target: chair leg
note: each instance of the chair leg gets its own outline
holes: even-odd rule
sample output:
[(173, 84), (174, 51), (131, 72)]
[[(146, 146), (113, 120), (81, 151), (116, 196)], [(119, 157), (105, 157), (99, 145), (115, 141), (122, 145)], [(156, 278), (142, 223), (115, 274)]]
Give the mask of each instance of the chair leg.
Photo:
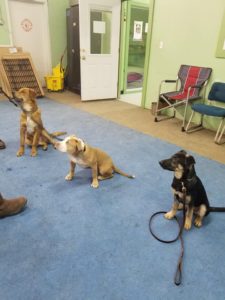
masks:
[(171, 117), (175, 118), (176, 116), (176, 110), (177, 109), (173, 108), (173, 116)]
[(190, 125), (191, 123), (194, 115), (195, 113), (196, 112), (192, 111), (190, 118), (187, 125), (185, 129), (186, 133), (190, 133), (203, 129), (202, 123), (203, 125), (203, 116), (205, 115), (201, 115), (201, 120), (200, 124), (191, 126), (190, 128)]
[(194, 111), (192, 111), (191, 115), (188, 122), (186, 127), (185, 130), (187, 133), (188, 131), (188, 130), (194, 115)]
[[(214, 140), (215, 143), (221, 145), (219, 144), (223, 144), (223, 141), (222, 143), (220, 142), (223, 135), (225, 131), (225, 123), (223, 127), (223, 129), (222, 126), (222, 125), (224, 121), (224, 119), (222, 119), (217, 130)], [(222, 129), (221, 131), (221, 127)]]
[(158, 116), (160, 111), (161, 112), (162, 111), (173, 107), (167, 99), (163, 98), (162, 99), (167, 105), (167, 106), (160, 108), (159, 107), (160, 99), (158, 99), (156, 106), (154, 121), (157, 122), (170, 119), (175, 117), (173, 116), (162, 116), (159, 120)]
[(182, 125), (181, 130), (182, 131), (184, 132), (185, 130), (185, 123), (187, 110), (188, 104), (188, 99), (185, 104), (185, 107), (184, 112)]
[(154, 121), (157, 122), (158, 120), (157, 119), (158, 115), (158, 111), (159, 103), (160, 100), (158, 99), (156, 106), (155, 112)]
[(201, 114), (201, 121), (200, 125), (202, 126), (203, 122), (203, 118), (204, 116), (205, 115)]

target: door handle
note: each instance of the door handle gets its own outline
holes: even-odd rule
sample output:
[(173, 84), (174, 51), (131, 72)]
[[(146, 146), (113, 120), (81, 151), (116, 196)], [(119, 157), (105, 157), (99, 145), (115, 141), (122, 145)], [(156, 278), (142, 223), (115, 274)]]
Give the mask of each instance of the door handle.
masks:
[(83, 54), (81, 57), (82, 60), (86, 60), (86, 58)]

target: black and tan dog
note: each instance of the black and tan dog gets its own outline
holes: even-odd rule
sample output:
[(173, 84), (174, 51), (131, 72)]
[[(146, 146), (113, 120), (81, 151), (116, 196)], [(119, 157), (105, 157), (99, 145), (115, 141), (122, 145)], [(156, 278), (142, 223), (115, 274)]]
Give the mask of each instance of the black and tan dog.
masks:
[(174, 197), (173, 205), (171, 210), (164, 215), (166, 219), (172, 219), (176, 214), (177, 210), (183, 208), (183, 203), (185, 203), (185, 211), (186, 209), (185, 217), (184, 228), (188, 230), (191, 228), (192, 223), (193, 215), (195, 215), (194, 225), (201, 228), (202, 224), (203, 218), (209, 214), (209, 212), (225, 212), (225, 207), (216, 207), (210, 206), (208, 198), (204, 187), (200, 179), (196, 174), (194, 164), (195, 166), (195, 161), (194, 157), (190, 155), (185, 151), (181, 150), (168, 159), (161, 160), (159, 163), (162, 168), (174, 172), (174, 176), (172, 184), (172, 189)]
[[(181, 150), (168, 159), (163, 160), (159, 162), (162, 168), (174, 172), (174, 176), (172, 184), (172, 189), (174, 196), (174, 202), (171, 210), (164, 215), (166, 219), (171, 219), (175, 216), (178, 209), (182, 208), (183, 201), (185, 202), (186, 210), (186, 215), (184, 224), (184, 228), (188, 230), (191, 228), (193, 215), (194, 213), (195, 217), (194, 223), (197, 227), (201, 227), (203, 219), (210, 211), (224, 212), (225, 210), (224, 208), (210, 207), (207, 195), (204, 187), (200, 179), (196, 174), (194, 165), (195, 161), (194, 157), (188, 154), (183, 150)], [(183, 188), (186, 188), (185, 195), (186, 195), (184, 200), (184, 192)]]
[(41, 116), (41, 111), (37, 104), (36, 99), (36, 94), (34, 90), (29, 88), (22, 88), (15, 93), (16, 100), (22, 110), (20, 120), (20, 147), (17, 153), (17, 156), (22, 156), (24, 153), (25, 144), (31, 146), (31, 156), (37, 156), (37, 146), (42, 146), (42, 150), (47, 150), (48, 146), (48, 142), (54, 144), (54, 137), (61, 135), (66, 134), (66, 132), (57, 132), (49, 134), (44, 127)]

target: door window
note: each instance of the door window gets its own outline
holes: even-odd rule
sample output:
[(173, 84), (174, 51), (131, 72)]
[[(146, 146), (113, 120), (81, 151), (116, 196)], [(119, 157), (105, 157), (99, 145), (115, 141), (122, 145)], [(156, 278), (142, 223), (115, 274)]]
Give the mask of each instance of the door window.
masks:
[(112, 12), (110, 11), (105, 11), (93, 9), (91, 9), (90, 14), (90, 53), (93, 54), (111, 54), (111, 32)]

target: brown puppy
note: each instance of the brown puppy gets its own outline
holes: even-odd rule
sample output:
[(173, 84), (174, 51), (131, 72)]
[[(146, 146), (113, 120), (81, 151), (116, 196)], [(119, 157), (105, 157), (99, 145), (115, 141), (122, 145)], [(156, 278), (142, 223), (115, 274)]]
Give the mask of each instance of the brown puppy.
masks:
[(53, 136), (55, 137), (66, 133), (61, 132), (57, 132), (50, 135), (48, 133), (43, 127), (43, 123), (41, 117), (41, 111), (38, 106), (35, 98), (36, 94), (34, 90), (29, 88), (22, 88), (15, 93), (16, 99), (20, 102), (20, 106), (22, 110), (20, 121), (20, 147), (17, 153), (17, 156), (22, 156), (24, 153), (25, 144), (31, 146), (31, 156), (37, 156), (37, 146), (42, 146), (42, 150), (47, 150), (48, 146), (48, 142), (54, 144)]
[(75, 136), (68, 136), (61, 142), (56, 142), (54, 147), (58, 150), (62, 152), (67, 152), (69, 156), (70, 160), (70, 170), (68, 174), (65, 178), (67, 180), (72, 180), (74, 177), (75, 168), (76, 164), (80, 165), (82, 167), (92, 168), (92, 182), (91, 186), (94, 188), (98, 188), (99, 184), (98, 180), (102, 180), (107, 179), (113, 177), (114, 172), (118, 173), (129, 178), (134, 178), (133, 174), (132, 176), (125, 173), (120, 170), (114, 165), (112, 160), (108, 154), (97, 148), (94, 148), (86, 144), (80, 139)]

